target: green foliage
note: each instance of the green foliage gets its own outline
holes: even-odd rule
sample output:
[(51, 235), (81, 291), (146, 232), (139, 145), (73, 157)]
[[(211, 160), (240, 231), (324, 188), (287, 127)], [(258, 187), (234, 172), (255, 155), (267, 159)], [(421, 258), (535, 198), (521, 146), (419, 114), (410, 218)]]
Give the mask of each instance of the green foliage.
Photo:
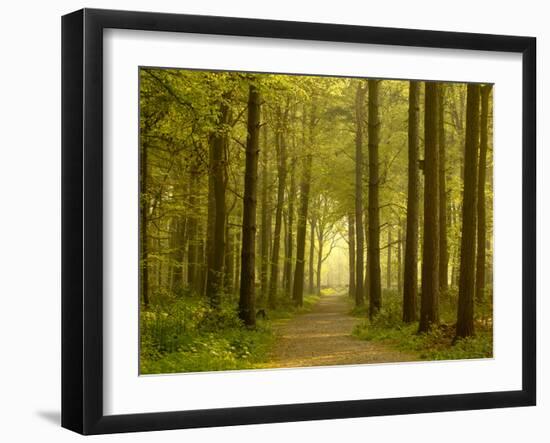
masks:
[[(279, 309), (268, 311), (266, 320), (258, 319), (256, 329), (252, 330), (245, 328), (237, 315), (235, 302), (227, 298), (218, 310), (209, 306), (206, 299), (192, 296), (167, 299), (151, 308), (141, 312), (141, 324), (140, 369), (142, 374), (152, 374), (182, 372), (193, 372), (227, 370), (252, 369), (267, 360), (275, 338), (271, 326), (271, 320), (292, 318), (296, 314), (307, 312), (319, 301), (319, 295), (309, 295), (304, 298), (304, 305), (299, 308), (294, 306), (289, 298), (280, 296), (278, 300)], [(157, 295), (156, 300), (164, 300)]]
[(453, 344), (455, 332), (454, 324), (444, 322), (447, 319), (456, 318), (456, 305), (453, 298), (445, 300), (441, 305), (442, 310), (441, 317), (443, 322), (427, 334), (418, 334), (418, 322), (406, 324), (402, 322), (400, 298), (395, 291), (386, 291), (384, 295), (384, 306), (376, 317), (371, 320), (366, 320), (355, 327), (352, 334), (363, 340), (378, 341), (402, 351), (417, 353), (422, 360), (441, 360), (487, 358), (491, 358), (493, 354), (492, 325), (490, 319), (486, 316), (489, 308), (485, 305), (477, 316), (476, 323), (477, 332), (474, 337), (458, 340)]

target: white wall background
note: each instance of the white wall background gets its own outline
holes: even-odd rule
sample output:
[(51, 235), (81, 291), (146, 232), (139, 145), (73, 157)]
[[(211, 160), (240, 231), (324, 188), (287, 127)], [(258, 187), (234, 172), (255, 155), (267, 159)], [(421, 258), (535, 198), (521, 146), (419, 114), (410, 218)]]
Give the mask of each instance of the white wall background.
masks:
[[(374, 2), (343, 0), (337, 2), (281, 0), (267, 2), (239, 0), (204, 0), (179, 4), (165, 0), (145, 0), (78, 1), (54, 0), (49, 2), (14, 1), (3, 3), (0, 39), (0, 222), (0, 439), (7, 442), (40, 441), (71, 442), (85, 438), (59, 428), (60, 400), (60, 15), (82, 7), (126, 9), (383, 26), (537, 36), (538, 40), (538, 80), (539, 226), (544, 226), (550, 218), (550, 200), (539, 196), (550, 195), (549, 180), (542, 177), (543, 170), (550, 174), (550, 156), (543, 156), (544, 122), (550, 119), (542, 110), (550, 105), (550, 93), (543, 86), (543, 78), (550, 75), (550, 29), (547, 24), (548, 12), (543, 1), (527, 0), (521, 2), (461, 0), (453, 3), (427, 0)], [(380, 441), (464, 442), (492, 441), (505, 442), (521, 441), (546, 442), (550, 437), (550, 385), (547, 381), (550, 365), (547, 343), (550, 338), (550, 322), (543, 323), (549, 305), (544, 296), (550, 288), (550, 234), (539, 229), (539, 372), (538, 407), (356, 419), (120, 435), (95, 437), (94, 441), (168, 442), (173, 441), (273, 442), (306, 440), (324, 442), (344, 439)]]

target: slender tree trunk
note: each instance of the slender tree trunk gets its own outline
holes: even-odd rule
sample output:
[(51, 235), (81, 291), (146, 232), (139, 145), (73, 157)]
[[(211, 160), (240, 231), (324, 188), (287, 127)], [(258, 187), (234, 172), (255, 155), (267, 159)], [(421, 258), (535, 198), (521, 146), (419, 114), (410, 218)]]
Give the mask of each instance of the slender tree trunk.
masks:
[(260, 249), (261, 262), (260, 271), (261, 293), (260, 299), (266, 297), (268, 292), (268, 279), (269, 257), (269, 239), (271, 227), (268, 216), (269, 212), (268, 203), (268, 182), (269, 178), (268, 157), (268, 138), (267, 125), (263, 125), (262, 133), (263, 135), (263, 148), (260, 153), (262, 167), (261, 186), (261, 226)]
[(419, 165), (418, 144), (419, 122), (419, 97), (420, 93), (419, 86), (419, 82), (410, 81), (409, 86), (408, 152), (408, 189), (407, 208), (406, 231), (405, 254), (403, 285), (403, 322), (412, 322), (416, 320), (418, 283), (418, 223), (419, 201), (419, 183), (418, 171)]
[(311, 174), (312, 155), (308, 153), (305, 160), (303, 177), (300, 186), (300, 207), (297, 220), (297, 244), (296, 261), (293, 286), (293, 300), (296, 306), (303, 306), (304, 267), (305, 247), (308, 208), (309, 202), (309, 197)]
[(350, 298), (355, 299), (355, 241), (355, 217), (353, 213), (348, 213), (348, 232), (349, 240), (348, 244), (349, 258), (349, 294)]
[(425, 82), (425, 121), (424, 125), (425, 135), (425, 154), (424, 167), (425, 179), (424, 202), (424, 221), (422, 277), (421, 311), (420, 316), (419, 332), (426, 332), (439, 323), (439, 208), (439, 189), (438, 185), (439, 173), (439, 158), (437, 130), (438, 110), (438, 84), (433, 82)]
[(198, 224), (197, 216), (198, 200), (197, 194), (198, 190), (198, 175), (195, 167), (193, 167), (190, 174), (189, 187), (189, 207), (190, 209), (188, 217), (188, 237), (187, 260), (187, 281), (189, 289), (193, 292), (197, 291), (197, 272), (198, 252), (198, 240), (197, 236)]
[(386, 289), (391, 289), (391, 262), (392, 258), (391, 245), (392, 238), (391, 233), (391, 229), (389, 225), (388, 226), (388, 238), (387, 259), (387, 264), (386, 285)]
[(464, 183), (462, 217), (462, 228), (461, 251), (456, 338), (468, 337), (474, 335), (474, 323), (473, 319), (474, 313), (475, 274), (476, 202), (477, 160), (479, 146), (479, 124), (480, 86), (476, 84), (468, 84), (467, 89), (466, 134), (464, 169)]
[(356, 258), (355, 263), (356, 267), (355, 278), (356, 276), (355, 293), (355, 305), (358, 307), (364, 306), (364, 243), (363, 220), (363, 146), (364, 102), (366, 90), (360, 81), (357, 86), (355, 109), (355, 124), (356, 128), (355, 143), (355, 223), (356, 245)]
[(377, 314), (381, 307), (382, 302), (381, 295), (380, 247), (380, 226), (379, 203), (379, 154), (378, 156), (380, 127), (379, 112), (379, 80), (368, 80), (369, 95), (368, 104), (368, 137), (369, 159), (369, 184), (368, 207), (368, 221), (369, 225), (368, 234), (368, 247), (367, 251), (368, 255), (369, 274), (369, 316), (372, 317)]
[[(282, 216), (284, 201), (284, 194), (286, 183), (286, 145), (284, 132), (285, 124), (283, 121), (279, 121), (278, 124), (278, 131), (276, 135), (277, 158), (278, 166), (278, 181), (277, 200), (275, 220), (275, 227), (273, 237), (273, 246), (271, 260), (271, 265), (269, 285), (268, 303), (270, 308), (275, 308), (278, 285), (279, 271), (280, 242), (281, 236)], [(281, 120), (282, 116), (278, 113)]]
[(140, 232), (141, 236), (140, 249), (140, 256), (141, 280), (140, 278), (142, 302), (145, 307), (149, 307), (149, 276), (148, 253), (148, 222), (149, 200), (147, 185), (147, 166), (148, 158), (147, 145), (142, 143), (141, 153), (140, 172)]
[[(219, 307), (223, 290), (223, 267), (225, 251), (225, 221), (226, 217), (225, 194), (226, 185), (224, 160), (227, 140), (227, 135), (221, 131), (211, 136), (209, 167), (210, 177), (208, 217), (209, 232), (207, 259), (206, 293), (212, 307)], [(220, 128), (228, 123), (229, 109), (227, 103), (221, 103), (220, 108)]]
[(310, 247), (308, 264), (309, 270), (309, 284), (308, 293), (313, 294), (315, 290), (314, 281), (314, 269), (315, 235), (315, 230), (316, 222), (315, 217), (312, 216), (310, 220)]
[(241, 260), (241, 281), (239, 305), (239, 316), (246, 326), (254, 327), (256, 322), (255, 309), (255, 248), (256, 226), (257, 176), (259, 146), (260, 113), (261, 101), (260, 93), (253, 83), (249, 87), (248, 110), (248, 121), (247, 125), (248, 133), (246, 147), (245, 173), (243, 207), (242, 243)]
[(438, 106), (438, 131), (439, 165), (439, 277), (440, 293), (446, 294), (448, 290), (448, 263), (449, 261), (447, 235), (447, 210), (446, 169), (446, 151), (445, 128), (444, 116), (445, 112), (445, 84), (439, 83)]
[(397, 251), (397, 291), (398, 295), (401, 295), (402, 281), (402, 231), (401, 220), (399, 220), (398, 228)]
[(294, 200), (296, 191), (295, 168), (296, 158), (293, 156), (292, 161), (290, 175), (290, 189), (288, 199), (288, 213), (287, 236), (287, 243), (285, 261), (285, 276), (286, 276), (284, 285), (285, 293), (290, 298), (292, 287), (293, 247), (294, 249), (293, 240), (294, 209)]
[(322, 230), (321, 231), (321, 226), (318, 226), (319, 233), (318, 234), (318, 248), (317, 273), (316, 277), (317, 282), (316, 287), (316, 291), (317, 295), (320, 295), (321, 291), (321, 272), (322, 268), (323, 250), (323, 243), (324, 239), (323, 238), (324, 234)]
[(229, 222), (229, 213), (226, 222), (226, 234), (225, 232), (226, 241), (224, 269), (224, 286), (226, 294), (234, 294), (234, 289), (233, 285), (234, 279), (234, 234)]
[(481, 105), (480, 128), (479, 170), (478, 172), (477, 205), (477, 249), (476, 272), (476, 288), (475, 297), (478, 302), (483, 302), (485, 298), (486, 247), (486, 201), (485, 194), (486, 178), (488, 138), (488, 119), (489, 97), (492, 85), (486, 85), (481, 88)]
[[(308, 213), (309, 197), (311, 181), (312, 157), (311, 148), (305, 144), (306, 120), (306, 110), (304, 106), (303, 123), (303, 147), (306, 151), (304, 162), (303, 173), (300, 185), (300, 206), (297, 219), (297, 241), (296, 262), (294, 275), (293, 290), (293, 301), (296, 306), (303, 306), (304, 272), (305, 246)], [(315, 106), (313, 104), (310, 119), (310, 138), (309, 142), (313, 144), (313, 123), (316, 117)]]

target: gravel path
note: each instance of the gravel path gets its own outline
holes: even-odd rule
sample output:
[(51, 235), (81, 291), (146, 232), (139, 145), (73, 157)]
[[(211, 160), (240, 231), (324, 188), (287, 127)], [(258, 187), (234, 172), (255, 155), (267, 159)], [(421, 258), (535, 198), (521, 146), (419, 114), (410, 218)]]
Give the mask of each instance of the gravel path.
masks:
[(277, 338), (276, 344), (270, 360), (264, 367), (271, 368), (279, 368), (373, 363), (410, 361), (419, 359), (414, 355), (394, 350), (379, 343), (361, 340), (351, 335), (354, 326), (362, 320), (349, 314), (350, 307), (345, 295), (340, 294), (323, 296), (309, 313), (299, 315), (288, 321), (274, 325)]

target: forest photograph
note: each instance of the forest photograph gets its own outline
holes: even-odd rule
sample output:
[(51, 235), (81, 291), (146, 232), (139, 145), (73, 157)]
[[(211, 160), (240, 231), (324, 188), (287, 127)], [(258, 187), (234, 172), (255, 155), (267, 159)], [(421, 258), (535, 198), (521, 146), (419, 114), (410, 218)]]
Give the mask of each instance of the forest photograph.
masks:
[(140, 375), (252, 369), (287, 368), (493, 358), (493, 84), (217, 71), (139, 67), (139, 289)]

